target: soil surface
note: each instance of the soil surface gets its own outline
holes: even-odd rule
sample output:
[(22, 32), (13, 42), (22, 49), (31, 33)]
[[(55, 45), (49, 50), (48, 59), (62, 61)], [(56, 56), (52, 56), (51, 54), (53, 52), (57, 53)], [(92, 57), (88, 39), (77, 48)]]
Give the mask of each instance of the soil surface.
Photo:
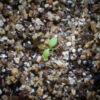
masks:
[[(100, 0), (0, 0), (0, 100), (100, 100)], [(54, 37), (58, 38), (57, 44), (54, 48), (50, 53), (49, 59), (44, 59), (42, 55), (44, 50), (48, 48), (48, 41)]]

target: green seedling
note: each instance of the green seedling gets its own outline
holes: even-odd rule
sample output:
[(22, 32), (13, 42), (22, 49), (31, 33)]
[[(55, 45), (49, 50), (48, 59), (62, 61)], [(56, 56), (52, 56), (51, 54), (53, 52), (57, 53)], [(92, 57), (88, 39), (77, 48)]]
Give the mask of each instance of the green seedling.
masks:
[(43, 52), (43, 55), (46, 60), (49, 56), (51, 54), (49, 53), (49, 49), (45, 49)]
[(48, 43), (49, 47), (49, 48), (44, 50), (43, 53), (44, 58), (47, 59), (48, 59), (48, 58), (50, 54), (50, 52), (48, 51), (52, 50), (52, 49), (57, 43), (57, 38), (55, 37), (49, 40), (49, 45)]
[(51, 50), (57, 43), (57, 38), (55, 37), (49, 40), (49, 46)]

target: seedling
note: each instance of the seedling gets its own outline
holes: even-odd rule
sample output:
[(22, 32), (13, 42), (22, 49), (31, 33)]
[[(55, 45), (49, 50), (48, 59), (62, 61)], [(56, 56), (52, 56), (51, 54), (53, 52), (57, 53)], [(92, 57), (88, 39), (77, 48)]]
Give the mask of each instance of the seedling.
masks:
[(43, 57), (46, 59), (49, 57), (50, 53), (49, 51), (53, 49), (53, 46), (54, 48), (57, 43), (57, 38), (55, 36), (53, 39), (52, 37), (49, 41), (49, 45), (48, 43), (49, 47), (49, 48), (44, 50), (43, 53)]
[(46, 60), (48, 58), (50, 54), (49, 53), (49, 49), (45, 49), (43, 52), (43, 55)]
[(49, 40), (49, 46), (51, 50), (57, 43), (57, 38), (55, 37)]

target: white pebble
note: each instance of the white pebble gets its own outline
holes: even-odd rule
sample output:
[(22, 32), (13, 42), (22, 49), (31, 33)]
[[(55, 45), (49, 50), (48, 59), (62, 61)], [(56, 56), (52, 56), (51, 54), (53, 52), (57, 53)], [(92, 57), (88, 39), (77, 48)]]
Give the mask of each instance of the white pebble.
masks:
[(66, 60), (69, 60), (69, 56), (68, 57), (67, 55)]
[(35, 21), (36, 24), (39, 25), (44, 25), (42, 21), (38, 18), (36, 18)]
[(62, 53), (63, 56), (68, 56), (69, 55), (69, 51), (65, 51), (63, 52)]
[(72, 49), (72, 52), (75, 53), (77, 51), (74, 49)]
[(67, 46), (71, 46), (73, 44), (71, 42), (67, 42), (66, 44)]
[(43, 8), (38, 8), (38, 10), (41, 14), (44, 10)]
[(24, 62), (24, 63), (28, 68), (30, 66), (29, 62)]
[(5, 72), (7, 70), (3, 69), (2, 68), (2, 72)]
[(75, 36), (72, 36), (72, 41), (74, 41), (75, 40)]
[(76, 20), (73, 18), (70, 20), (73, 22)]
[(4, 36), (0, 39), (1, 43), (2, 42), (8, 39), (8, 37)]
[(6, 58), (8, 56), (6, 54), (2, 54), (1, 53), (0, 58)]
[(83, 76), (86, 76), (86, 74), (87, 73), (83, 72)]
[(49, 6), (49, 4), (45, 4), (45, 8), (48, 8)]
[(78, 22), (74, 22), (74, 25), (77, 26), (78, 24)]
[(19, 30), (24, 30), (24, 28), (22, 24), (16, 24), (16, 29)]
[(72, 85), (75, 84), (75, 80), (73, 78), (69, 77), (68, 79), (70, 84)]
[(74, 3), (70, 0), (66, 1), (70, 4)]
[(78, 21), (79, 25), (83, 25), (83, 23), (79, 21), (79, 23)]
[(85, 22), (85, 18), (81, 18), (83, 19), (80, 19), (80, 21)]
[(0, 96), (2, 94), (2, 90), (0, 88)]
[(36, 89), (32, 88), (31, 93), (35, 92), (35, 90)]
[(49, 96), (46, 94), (45, 94), (43, 95), (43, 99), (45, 99)]
[(82, 48), (78, 48), (78, 52), (81, 52), (82, 50)]
[(56, 18), (56, 22), (57, 21), (61, 18), (58, 16), (54, 17)]
[(71, 60), (75, 60), (75, 57), (73, 56), (70, 57)]

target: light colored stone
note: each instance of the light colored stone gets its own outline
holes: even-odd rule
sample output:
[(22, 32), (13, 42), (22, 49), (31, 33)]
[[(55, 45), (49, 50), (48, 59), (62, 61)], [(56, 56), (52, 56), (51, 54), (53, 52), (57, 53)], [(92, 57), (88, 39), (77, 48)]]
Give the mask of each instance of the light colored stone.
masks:
[(69, 77), (68, 79), (70, 84), (73, 85), (75, 84), (75, 80), (73, 78)]
[(17, 68), (13, 68), (11, 72), (13, 76), (16, 76), (18, 73), (18, 69)]
[(74, 89), (71, 90), (72, 95), (76, 95), (76, 90)]
[(72, 49), (72, 52), (75, 53), (77, 51), (74, 49)]
[(58, 65), (56, 66), (62, 67), (63, 65), (63, 63), (59, 60), (58, 60), (54, 62)]
[(16, 24), (16, 29), (19, 30), (23, 30), (24, 28), (22, 24)]
[(3, 20), (0, 19), (0, 26), (1, 28), (4, 24)]
[(71, 46), (73, 44), (71, 42), (67, 42), (66, 45), (67, 46)]
[(86, 59), (86, 55), (81, 55), (81, 57), (79, 58), (83, 59), (81, 60)]
[(20, 60), (20, 58), (14, 58), (15, 63), (18, 64)]
[(3, 34), (5, 34), (5, 30), (2, 28), (0, 28), (0, 32), (1, 36)]
[(56, 18), (55, 17), (51, 12), (48, 12), (47, 15), (49, 20), (52, 21)]
[(2, 94), (2, 90), (0, 88), (0, 96)]
[(43, 96), (43, 90), (40, 86), (37, 90), (37, 94), (40, 96)]
[(39, 63), (41, 61), (42, 57), (40, 56), (38, 56), (36, 61)]
[(38, 18), (37, 17), (35, 21), (37, 25), (44, 25), (44, 23)]
[(6, 54), (2, 54), (1, 53), (0, 58), (7, 58), (7, 55)]

